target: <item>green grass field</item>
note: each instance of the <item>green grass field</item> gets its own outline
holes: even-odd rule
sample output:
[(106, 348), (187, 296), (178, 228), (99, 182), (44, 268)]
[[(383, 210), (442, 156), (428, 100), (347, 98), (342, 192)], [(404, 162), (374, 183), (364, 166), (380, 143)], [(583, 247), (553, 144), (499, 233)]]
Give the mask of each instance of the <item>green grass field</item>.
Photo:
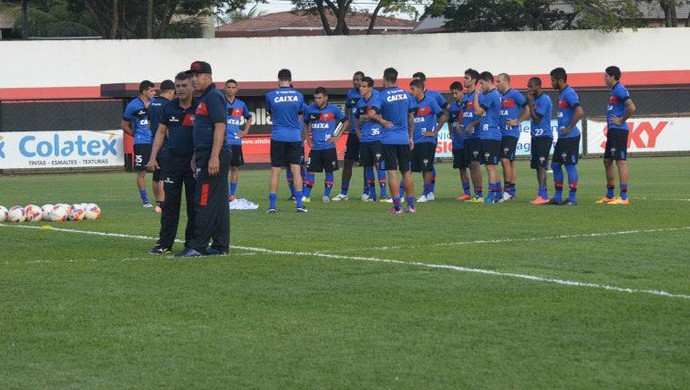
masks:
[[(238, 195), (260, 203), (260, 210), (231, 213), (232, 245), (231, 255), (189, 259), (147, 255), (157, 237), (159, 221), (153, 210), (141, 208), (132, 173), (0, 176), (0, 204), (96, 202), (102, 207), (102, 220), (60, 223), (0, 224), (0, 389), (77, 388), (321, 388), (632, 389), (686, 389), (690, 384), (690, 183), (686, 176), (690, 157), (633, 158), (631, 162), (631, 206), (594, 205), (605, 192), (601, 159), (581, 160), (579, 207), (532, 206), (528, 202), (536, 193), (536, 178), (525, 160), (518, 163), (518, 199), (508, 204), (490, 205), (457, 203), (457, 176), (448, 163), (438, 164), (437, 201), (418, 205), (419, 214), (386, 215), (387, 204), (355, 201), (362, 185), (355, 181), (350, 202), (321, 203), (322, 187), (315, 188), (309, 214), (294, 213), (294, 205), (281, 199), (278, 214), (266, 215), (268, 170), (243, 170)], [(278, 198), (288, 197), (284, 184)]]

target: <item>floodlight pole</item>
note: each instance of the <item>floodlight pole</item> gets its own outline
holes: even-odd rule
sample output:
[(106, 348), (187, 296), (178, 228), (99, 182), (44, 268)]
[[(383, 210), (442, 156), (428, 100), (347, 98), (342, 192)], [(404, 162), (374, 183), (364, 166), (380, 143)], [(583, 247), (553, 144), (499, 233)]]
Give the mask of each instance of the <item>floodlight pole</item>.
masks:
[(21, 4), (22, 12), (22, 39), (27, 40), (29, 36), (28, 15), (28, 6), (29, 0), (22, 0), (22, 6)]

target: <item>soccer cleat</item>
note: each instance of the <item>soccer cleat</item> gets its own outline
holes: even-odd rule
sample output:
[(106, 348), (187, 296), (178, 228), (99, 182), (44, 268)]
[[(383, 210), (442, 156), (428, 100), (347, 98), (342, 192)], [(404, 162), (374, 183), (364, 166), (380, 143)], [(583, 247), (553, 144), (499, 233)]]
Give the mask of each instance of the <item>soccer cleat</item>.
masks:
[(322, 201), (325, 203), (330, 202), (330, 200), (331, 200), (329, 196), (324, 195), (322, 198)]
[(392, 201), (392, 199), (390, 198), (381, 197), (378, 201), (378, 202), (383, 203), (391, 203)]
[(152, 208), (154, 207), (150, 202), (146, 202), (142, 204), (142, 207), (145, 208)]
[(402, 214), (403, 212), (404, 211), (400, 208), (396, 209), (395, 207), (388, 210), (387, 211), (388, 214)]
[(153, 254), (158, 255), (171, 253), (171, 248), (162, 246), (160, 245), (156, 245), (148, 252), (151, 254)]
[(186, 248), (181, 252), (175, 253), (175, 257), (199, 257), (203, 255), (202, 253), (192, 248)]
[(416, 202), (420, 203), (424, 203), (429, 201), (429, 200), (426, 195), (422, 195), (416, 199)]
[(479, 203), (483, 203), (483, 198), (480, 196), (474, 196), (472, 197), (466, 201), (466, 202), (478, 204)]
[(498, 203), (498, 200), (494, 198), (488, 196), (484, 198), (484, 203), (487, 204), (493, 204)]
[(471, 195), (465, 194), (463, 193), (455, 198), (456, 201), (466, 201), (471, 199), (472, 198)]
[(297, 207), (296, 210), (299, 213), (307, 213), (308, 211), (309, 210), (303, 207)]
[(230, 195), (228, 199), (229, 202), (232, 202), (238, 199), (236, 197), (235, 195)]
[(370, 198), (368, 194), (362, 194), (361, 196), (361, 200), (366, 202), (370, 200)]
[(429, 201), (434, 201), (435, 199), (435, 194), (432, 192), (428, 192), (430, 193), (426, 194), (426, 199)]
[(417, 213), (417, 209), (416, 208), (412, 206), (408, 206), (406, 210), (407, 213)]
[(597, 204), (608, 204), (615, 201), (617, 199), (615, 198), (604, 197), (595, 202)]
[(346, 195), (341, 193), (335, 196), (336, 197), (331, 198), (331, 200), (336, 201), (346, 201), (349, 199), (348, 195)]
[(228, 253), (227, 251), (210, 246), (204, 251), (205, 253), (203, 254), (209, 256), (218, 255), (227, 255)]
[(543, 198), (539, 196), (536, 197), (536, 198), (530, 201), (531, 204), (536, 205), (545, 205), (550, 203), (550, 200), (547, 198)]
[(274, 208), (270, 208), (267, 210), (267, 214), (272, 214), (276, 213), (276, 209)]
[(579, 204), (575, 201), (566, 201), (561, 205), (568, 206), (576, 206)]
[(303, 196), (302, 198), (302, 202), (305, 203), (309, 203), (311, 202), (311, 198), (309, 197)]
[(296, 201), (296, 199), (294, 195), (292, 195), (285, 200), (289, 201)]
[(622, 198), (618, 197), (615, 198), (615, 199), (610, 202), (609, 202), (606, 204), (613, 205), (629, 205), (629, 199), (627, 199), (623, 200)]
[(502, 196), (497, 202), (498, 203), (503, 203), (512, 199), (514, 198), (509, 194), (510, 193), (504, 192)]
[(162, 212), (162, 208), (160, 206), (156, 205), (155, 208), (155, 212), (159, 214), (163, 213)]
[(562, 200), (558, 200), (554, 198), (551, 198), (549, 201), (549, 205), (564, 205), (566, 202)]

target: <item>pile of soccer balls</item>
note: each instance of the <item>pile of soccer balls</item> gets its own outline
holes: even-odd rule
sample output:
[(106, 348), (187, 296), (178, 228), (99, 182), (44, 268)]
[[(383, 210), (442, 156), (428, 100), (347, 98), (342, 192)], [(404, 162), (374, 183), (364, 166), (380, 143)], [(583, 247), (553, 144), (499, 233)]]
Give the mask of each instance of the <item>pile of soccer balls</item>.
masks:
[(67, 221), (96, 220), (100, 218), (101, 211), (98, 205), (91, 203), (78, 203), (70, 204), (59, 203), (57, 204), (47, 204), (41, 207), (31, 204), (24, 207), (16, 205), (8, 209), (0, 205), (0, 222), (10, 221), (15, 223), (24, 222), (34, 222), (41, 221), (60, 222)]

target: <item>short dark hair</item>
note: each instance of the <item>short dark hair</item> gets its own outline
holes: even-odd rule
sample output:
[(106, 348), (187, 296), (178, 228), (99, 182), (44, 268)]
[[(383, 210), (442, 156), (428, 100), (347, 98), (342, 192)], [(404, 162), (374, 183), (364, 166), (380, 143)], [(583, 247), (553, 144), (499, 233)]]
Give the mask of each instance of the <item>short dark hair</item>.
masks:
[(366, 86), (373, 87), (374, 85), (374, 81), (371, 77), (365, 76), (362, 78), (362, 82), (366, 83), (368, 85)]
[(186, 73), (186, 71), (181, 71), (183, 72), (179, 72), (175, 77), (175, 80), (178, 81), (187, 80), (191, 78), (190, 74)]
[(353, 78), (358, 76), (365, 77), (365, 75), (363, 71), (357, 71), (353, 74)]
[(478, 80), (480, 76), (479, 72), (471, 68), (467, 68), (469, 69), (465, 70), (464, 74), (468, 76), (472, 79), (474, 80)]
[(393, 82), (393, 83), (397, 81), (398, 73), (398, 72), (395, 68), (389, 67), (384, 70), (384, 74), (383, 76), (384, 80), (389, 82)]
[(148, 80), (144, 80), (140, 82), (139, 87), (139, 92), (142, 93), (146, 90), (152, 87), (155, 87), (154, 83)]
[(423, 80), (419, 79), (414, 79), (409, 83), (410, 87), (416, 87), (421, 89), (424, 90), (425, 86), (425, 84)]
[(455, 81), (450, 84), (449, 90), (457, 90), (461, 91), (463, 90), (463, 86), (461, 82), (457, 81)]
[(550, 72), (551, 79), (552, 78), (556, 80), (562, 80), (567, 83), (567, 74), (564, 68), (560, 67), (558, 67), (554, 69)]
[(322, 87), (317, 87), (314, 92), (314, 95), (321, 94), (328, 96), (328, 92), (326, 88)]
[(426, 81), (426, 77), (424, 73), (422, 72), (415, 72), (412, 76), (413, 79), (418, 79), (424, 81)]
[(605, 69), (605, 73), (608, 75), (613, 77), (616, 81), (620, 80), (621, 76), (621, 71), (619, 67), (615, 66), (610, 66)]
[(540, 87), (542, 86), (542, 82), (540, 78), (538, 77), (531, 77), (528, 81), (528, 85), (532, 84), (535, 86)]
[(492, 74), (488, 71), (485, 71), (480, 74), (479, 79), (488, 82), (492, 83), (494, 82), (494, 78)]
[(289, 69), (281, 69), (278, 73), (278, 80), (281, 81), (292, 81), (292, 77), (291, 72)]
[(162, 91), (173, 90), (175, 89), (175, 85), (173, 81), (168, 79), (167, 79), (162, 82), (161, 81), (160, 90)]
[(506, 73), (501, 73), (497, 75), (498, 78), (502, 78), (504, 79), (508, 82), (510, 82), (510, 76)]
[(230, 78), (232, 79), (228, 79), (225, 83), (226, 86), (231, 83), (236, 84), (234, 85), (238, 85), (238, 82), (234, 79)]

